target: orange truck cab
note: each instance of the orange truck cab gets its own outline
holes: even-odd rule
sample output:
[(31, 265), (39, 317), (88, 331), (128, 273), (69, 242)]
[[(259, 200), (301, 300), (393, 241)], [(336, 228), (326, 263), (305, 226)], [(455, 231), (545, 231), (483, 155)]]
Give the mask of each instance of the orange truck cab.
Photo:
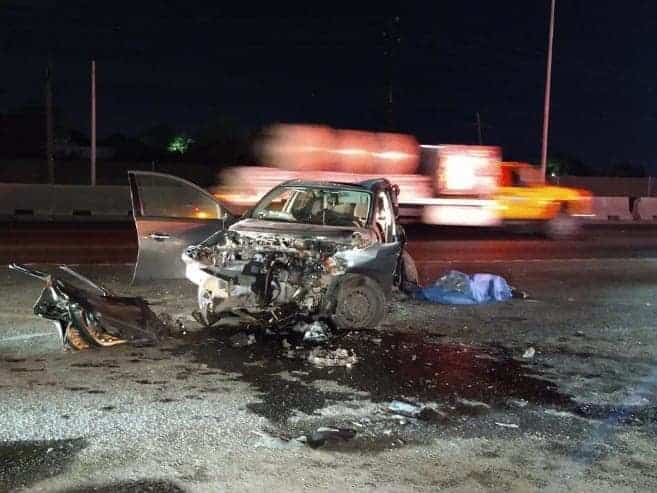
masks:
[(582, 218), (591, 216), (591, 193), (585, 190), (556, 186), (545, 183), (540, 172), (540, 168), (522, 162), (501, 162), (500, 167), (500, 181), (494, 197), (501, 221), (506, 224), (531, 224), (540, 225), (549, 236), (556, 238), (562, 238), (574, 236), (579, 230)]

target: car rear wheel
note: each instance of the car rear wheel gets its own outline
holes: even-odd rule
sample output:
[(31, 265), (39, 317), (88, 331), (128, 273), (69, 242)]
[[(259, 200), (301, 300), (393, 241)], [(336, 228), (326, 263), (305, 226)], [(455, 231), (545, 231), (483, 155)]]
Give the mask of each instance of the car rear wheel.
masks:
[(398, 268), (398, 286), (401, 291), (408, 294), (412, 293), (419, 287), (419, 273), (415, 262), (411, 255), (404, 249), (400, 257), (400, 264)]
[(372, 329), (379, 325), (385, 314), (385, 295), (379, 284), (374, 280), (364, 275), (352, 274), (345, 274), (336, 290), (336, 302), (334, 320), (339, 329)]

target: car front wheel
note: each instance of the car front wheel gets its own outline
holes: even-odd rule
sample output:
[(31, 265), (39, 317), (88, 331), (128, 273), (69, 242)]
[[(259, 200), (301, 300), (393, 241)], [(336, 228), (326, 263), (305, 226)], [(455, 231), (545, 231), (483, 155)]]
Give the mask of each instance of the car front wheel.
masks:
[(335, 311), (333, 317), (338, 329), (372, 329), (377, 327), (385, 315), (385, 295), (379, 284), (374, 280), (364, 275), (352, 274), (345, 274), (336, 291), (336, 298)]

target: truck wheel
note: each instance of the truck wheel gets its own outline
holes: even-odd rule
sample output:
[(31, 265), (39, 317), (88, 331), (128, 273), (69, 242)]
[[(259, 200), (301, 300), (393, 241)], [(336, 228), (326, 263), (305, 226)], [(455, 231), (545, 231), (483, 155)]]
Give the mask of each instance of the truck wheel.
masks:
[(545, 226), (545, 232), (547, 237), (554, 240), (571, 239), (577, 237), (580, 231), (580, 221), (568, 213), (566, 209), (563, 206), (558, 214), (547, 222)]
[(399, 276), (399, 282), (398, 286), (401, 291), (407, 294), (413, 293), (419, 286), (419, 275), (415, 261), (409, 253), (404, 249), (400, 257)]
[(336, 303), (334, 317), (334, 321), (339, 329), (373, 329), (381, 322), (385, 314), (385, 295), (379, 284), (374, 280), (366, 276), (357, 274), (345, 274), (336, 291)]

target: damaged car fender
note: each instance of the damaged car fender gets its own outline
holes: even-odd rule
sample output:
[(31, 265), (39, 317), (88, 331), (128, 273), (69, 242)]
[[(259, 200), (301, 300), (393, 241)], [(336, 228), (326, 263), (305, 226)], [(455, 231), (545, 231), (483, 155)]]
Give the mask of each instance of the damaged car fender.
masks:
[(389, 244), (380, 244), (361, 250), (356, 249), (339, 252), (334, 256), (343, 262), (346, 267), (346, 273), (358, 274), (375, 279), (379, 283), (381, 288), (387, 297), (390, 292), (394, 282), (394, 274), (397, 268), (402, 250), (402, 246), (399, 242)]

